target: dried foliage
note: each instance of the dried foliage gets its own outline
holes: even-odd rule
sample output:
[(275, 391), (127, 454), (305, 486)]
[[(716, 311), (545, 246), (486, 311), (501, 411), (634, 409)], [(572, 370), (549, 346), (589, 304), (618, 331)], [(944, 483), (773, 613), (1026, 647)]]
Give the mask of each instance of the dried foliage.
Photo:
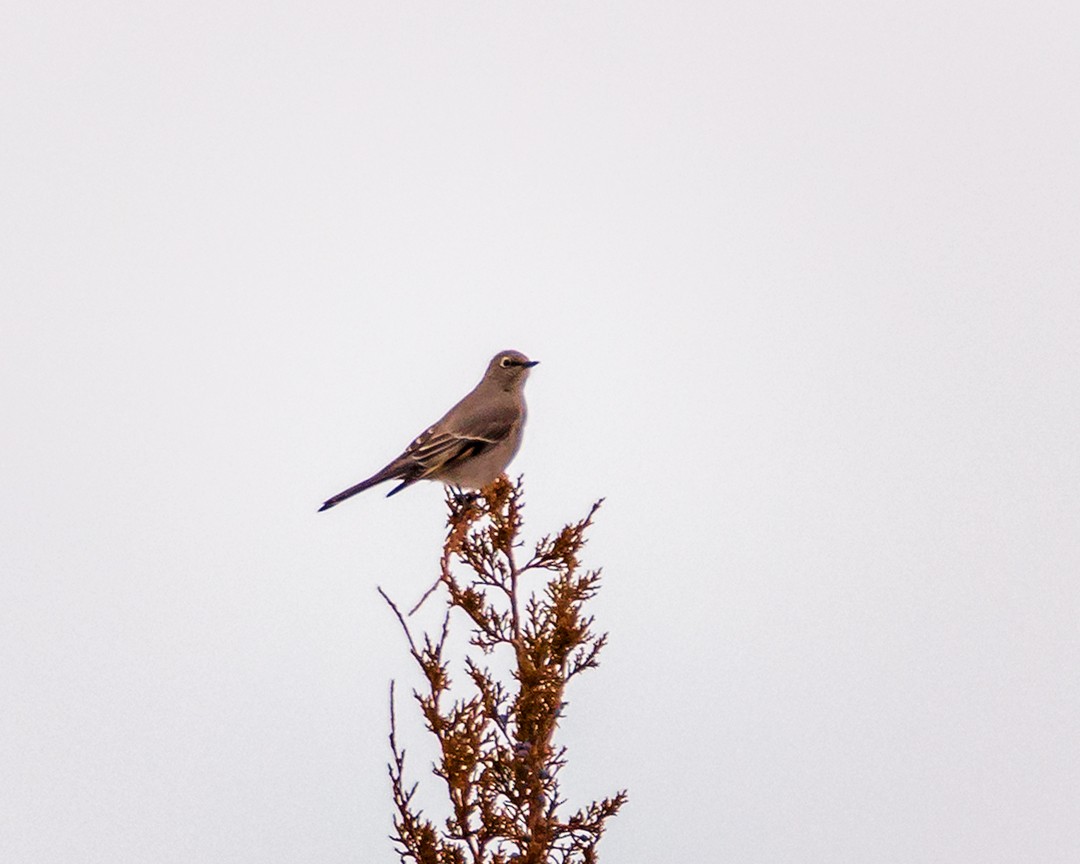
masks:
[[(445, 591), (447, 610), (439, 633), (415, 639), (398, 607), (380, 590), (400, 622), (426, 685), (413, 693), (429, 731), (436, 737), (440, 752), (432, 771), (444, 784), (451, 814), (439, 828), (415, 804), (416, 785), (405, 781), (405, 751), (399, 745), (391, 687), (390, 777), (395, 810), (393, 838), (402, 862), (425, 864), (583, 864), (596, 861), (596, 847), (607, 821), (627, 799), (624, 791), (565, 815), (558, 780), (567, 752), (552, 740), (565, 705), (564, 691), (571, 678), (596, 665), (607, 636), (592, 633), (593, 618), (584, 614), (583, 606), (598, 591), (600, 571), (580, 571), (578, 557), (599, 501), (583, 519), (538, 542), (526, 563), (518, 563), (522, 522), (522, 487), (502, 477), (473, 499), (448, 494), (449, 528), (435, 589)], [(451, 621), (467, 617), (476, 654), (462, 659), (470, 696), (452, 698), (448, 643)], [(507, 652), (512, 675), (497, 676), (485, 662), (499, 652)], [(530, 589), (528, 576), (539, 571), (547, 583)]]

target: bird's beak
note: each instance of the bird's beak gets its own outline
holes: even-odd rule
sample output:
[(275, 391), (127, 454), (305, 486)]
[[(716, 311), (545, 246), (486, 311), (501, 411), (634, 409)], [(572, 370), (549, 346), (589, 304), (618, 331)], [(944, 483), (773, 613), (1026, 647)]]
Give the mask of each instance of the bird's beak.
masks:
[(523, 366), (528, 367), (532, 367), (539, 364), (538, 363), (541, 361), (535, 360), (531, 361), (528, 361), (522, 364)]

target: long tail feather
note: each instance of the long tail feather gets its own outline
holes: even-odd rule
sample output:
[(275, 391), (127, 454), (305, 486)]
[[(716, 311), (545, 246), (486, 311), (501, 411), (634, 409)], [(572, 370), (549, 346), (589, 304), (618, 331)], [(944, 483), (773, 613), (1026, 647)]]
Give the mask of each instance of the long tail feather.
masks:
[(392, 477), (383, 472), (379, 473), (335, 495), (324, 502), (317, 512), (321, 512), (334, 506), (351, 497), (391, 478)]

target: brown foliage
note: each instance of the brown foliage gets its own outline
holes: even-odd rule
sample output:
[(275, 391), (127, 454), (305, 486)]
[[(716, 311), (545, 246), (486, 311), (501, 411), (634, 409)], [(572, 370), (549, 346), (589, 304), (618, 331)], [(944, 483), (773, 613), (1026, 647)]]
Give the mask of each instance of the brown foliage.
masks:
[[(599, 501), (583, 519), (538, 542), (531, 557), (522, 565), (517, 559), (522, 518), (522, 487), (502, 477), (472, 499), (448, 494), (449, 520), (439, 578), (431, 590), (445, 589), (447, 608), (440, 633), (415, 640), (399, 608), (379, 589), (399, 619), (427, 686), (413, 693), (429, 730), (437, 739), (440, 754), (432, 770), (444, 783), (450, 815), (439, 828), (413, 803), (417, 787), (405, 782), (405, 751), (399, 747), (391, 687), (390, 775), (395, 812), (393, 837), (402, 862), (430, 864), (591, 864), (606, 822), (626, 800), (625, 790), (565, 815), (558, 780), (567, 752), (552, 740), (565, 705), (564, 690), (570, 678), (596, 665), (607, 636), (592, 633), (593, 618), (583, 614), (583, 605), (598, 591), (600, 571), (580, 571), (578, 557)], [(470, 642), (480, 653), (464, 657), (463, 670), (471, 686), (468, 698), (451, 699), (450, 661), (445, 655), (451, 619), (464, 614), (471, 628)], [(495, 674), (481, 661), (496, 651), (509, 651), (512, 680)], [(541, 592), (522, 587), (523, 577), (535, 570), (549, 575)]]

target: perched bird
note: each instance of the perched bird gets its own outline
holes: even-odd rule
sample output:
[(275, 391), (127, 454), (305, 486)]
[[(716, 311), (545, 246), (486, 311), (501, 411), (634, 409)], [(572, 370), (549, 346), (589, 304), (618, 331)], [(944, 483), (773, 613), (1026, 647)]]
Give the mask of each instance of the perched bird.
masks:
[(330, 498), (319, 508), (321, 512), (360, 492), (388, 480), (400, 480), (387, 497), (422, 479), (436, 480), (452, 486), (479, 489), (490, 483), (504, 471), (519, 449), (526, 415), (523, 389), (530, 369), (540, 361), (530, 361), (522, 352), (502, 351), (491, 360), (483, 377), (476, 387), (410, 444), (403, 453), (374, 475)]

